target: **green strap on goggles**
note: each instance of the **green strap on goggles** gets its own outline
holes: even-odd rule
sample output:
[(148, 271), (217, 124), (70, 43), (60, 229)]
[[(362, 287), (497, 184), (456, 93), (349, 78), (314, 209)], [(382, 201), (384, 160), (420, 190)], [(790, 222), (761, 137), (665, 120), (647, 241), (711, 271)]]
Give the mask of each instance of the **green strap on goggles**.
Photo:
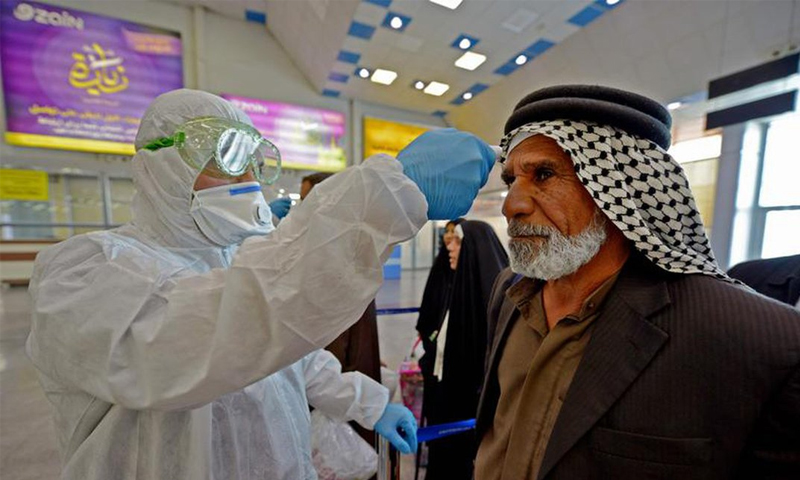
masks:
[(161, 149), (170, 147), (175, 146), (176, 143), (181, 144), (185, 139), (185, 132), (178, 132), (175, 136), (171, 137), (163, 137), (155, 140), (147, 144), (142, 148), (152, 151), (156, 151)]

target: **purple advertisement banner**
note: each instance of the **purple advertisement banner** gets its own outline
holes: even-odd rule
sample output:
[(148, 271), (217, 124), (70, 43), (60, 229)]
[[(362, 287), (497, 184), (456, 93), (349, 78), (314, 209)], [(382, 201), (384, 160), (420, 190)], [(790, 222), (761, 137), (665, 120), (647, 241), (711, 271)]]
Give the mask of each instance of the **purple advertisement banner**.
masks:
[(344, 145), (346, 119), (342, 112), (253, 99), (223, 93), (220, 95), (248, 114), (255, 126), (265, 138), (274, 143), (281, 152), (282, 163), (285, 168), (325, 171), (333, 172), (345, 169), (347, 160)]
[(4, 0), (0, 4), (0, 55), (6, 116), (6, 142), (19, 145), (124, 154), (133, 154), (133, 143), (140, 119), (149, 103), (160, 94), (183, 86), (182, 44), (179, 34), (112, 18), (71, 9), (26, 1)]

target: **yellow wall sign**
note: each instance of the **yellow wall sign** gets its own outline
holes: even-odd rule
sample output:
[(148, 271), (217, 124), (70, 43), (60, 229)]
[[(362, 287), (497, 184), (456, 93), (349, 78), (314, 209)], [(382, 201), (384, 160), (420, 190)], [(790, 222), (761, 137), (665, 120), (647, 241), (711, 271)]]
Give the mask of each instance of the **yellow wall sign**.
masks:
[(430, 129), (424, 127), (365, 117), (363, 134), (364, 154), (365, 159), (375, 154), (384, 153), (396, 157), (399, 151), (403, 149), (417, 137)]
[(48, 174), (44, 171), (5, 169), (0, 169), (0, 200), (46, 201), (49, 201), (48, 178)]

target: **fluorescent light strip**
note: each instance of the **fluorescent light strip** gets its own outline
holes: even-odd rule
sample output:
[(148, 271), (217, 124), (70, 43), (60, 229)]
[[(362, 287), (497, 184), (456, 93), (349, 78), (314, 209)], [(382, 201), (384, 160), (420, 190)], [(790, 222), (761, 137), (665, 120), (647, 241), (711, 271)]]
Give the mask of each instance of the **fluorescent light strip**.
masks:
[(432, 3), (445, 7), (449, 9), (454, 10), (464, 1), (462, 0), (428, 0)]
[(383, 69), (375, 69), (372, 75), (371, 80), (373, 82), (385, 85), (391, 85), (397, 77), (398, 75), (396, 72)]
[(450, 86), (446, 84), (434, 81), (433, 81), (428, 84), (428, 86), (424, 89), (424, 93), (435, 96), (440, 96), (444, 94), (448, 89), (449, 91)]
[(473, 71), (486, 61), (487, 57), (484, 55), (476, 53), (471, 51), (466, 51), (460, 58), (455, 61), (455, 66), (466, 70)]

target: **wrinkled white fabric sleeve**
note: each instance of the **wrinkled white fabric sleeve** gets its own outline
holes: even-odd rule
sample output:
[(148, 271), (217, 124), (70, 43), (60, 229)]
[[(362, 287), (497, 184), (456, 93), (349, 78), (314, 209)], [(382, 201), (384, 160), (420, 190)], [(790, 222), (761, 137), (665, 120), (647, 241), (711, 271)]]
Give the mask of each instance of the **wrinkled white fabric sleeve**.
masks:
[(378, 155), (323, 182), (269, 236), (249, 238), (239, 249), (230, 268), (185, 276), (160, 270), (158, 262), (131, 250), (116, 252), (117, 260), (86, 259), (66, 248), (60, 269), (45, 266), (34, 292), (34, 322), (27, 349), (34, 364), (46, 375), (67, 387), (78, 388), (106, 401), (135, 409), (181, 409), (199, 406), (259, 380), (326, 346), (359, 318), (382, 284), (382, 264), (396, 244), (414, 236), (426, 221), (427, 202), (418, 187), (403, 174), (400, 163), (386, 155)]
[(304, 357), (303, 362), (307, 397), (310, 405), (320, 410), (335, 421), (356, 421), (365, 428), (373, 429), (375, 424), (381, 417), (389, 401), (388, 389), (360, 372), (341, 372), (341, 364), (335, 356), (326, 350), (319, 350)]

